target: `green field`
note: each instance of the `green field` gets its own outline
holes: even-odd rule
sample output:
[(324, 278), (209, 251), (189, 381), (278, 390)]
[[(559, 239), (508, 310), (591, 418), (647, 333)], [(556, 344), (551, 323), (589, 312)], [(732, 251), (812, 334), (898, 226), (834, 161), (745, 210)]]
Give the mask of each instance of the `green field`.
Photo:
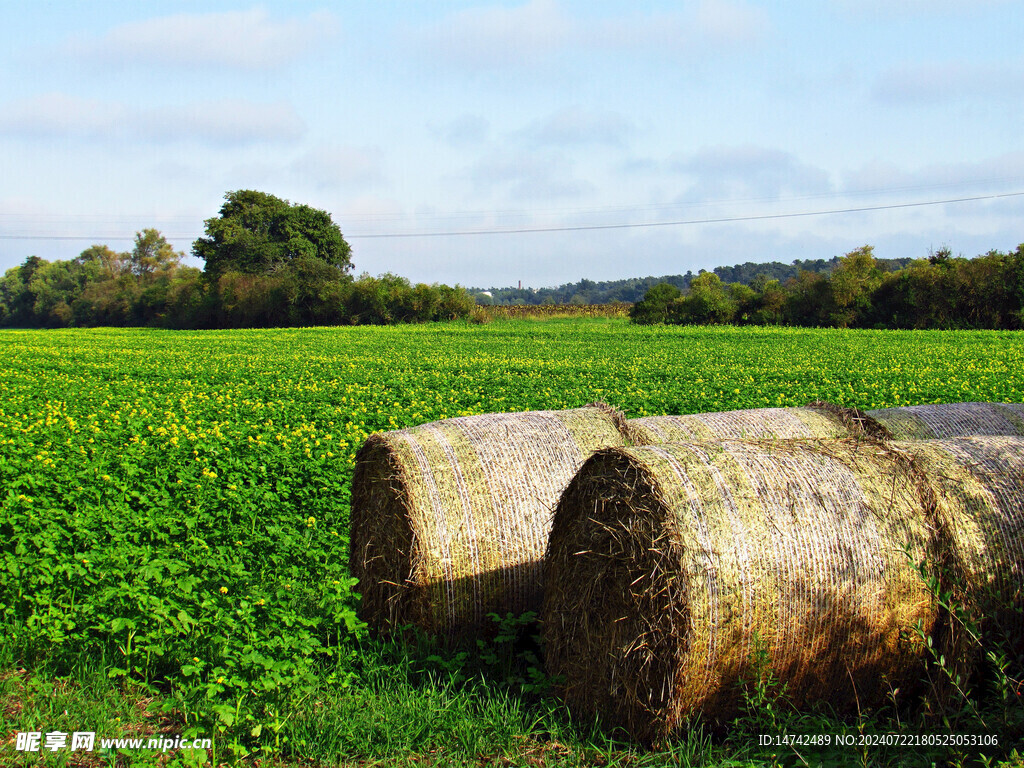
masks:
[[(0, 764), (38, 762), (14, 753), (15, 731), (96, 731), (110, 737), (161, 732), (214, 737), (218, 761), (288, 765), (387, 764), (659, 764), (703, 759), (738, 765), (758, 758), (756, 735), (784, 722), (751, 712), (732, 734), (705, 735), (697, 728), (665, 753), (643, 753), (568, 718), (547, 695), (530, 650), (502, 636), (473, 651), (389, 645), (369, 639), (355, 616), (347, 561), (349, 487), (355, 451), (370, 433), (456, 416), (496, 411), (572, 408), (601, 399), (634, 416), (804, 404), (817, 399), (864, 409), (955, 400), (1024, 402), (1024, 334), (1008, 332), (935, 332), (636, 327), (616, 318), (383, 327), (185, 332), (110, 329), (0, 332), (0, 471), (4, 491), (0, 528), (0, 725)], [(127, 751), (121, 760), (158, 765), (158, 753)], [(899, 750), (880, 750), (864, 758), (898, 761)], [(46, 764), (69, 765), (70, 752), (47, 754)], [(870, 726), (893, 731), (896, 722), (882, 719)], [(190, 764), (184, 751), (169, 764)]]

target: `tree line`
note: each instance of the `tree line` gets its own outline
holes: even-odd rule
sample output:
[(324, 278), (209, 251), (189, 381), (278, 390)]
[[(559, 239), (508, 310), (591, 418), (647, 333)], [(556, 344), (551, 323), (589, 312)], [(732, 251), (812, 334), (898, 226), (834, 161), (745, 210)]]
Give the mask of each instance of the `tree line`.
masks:
[(954, 257), (948, 247), (930, 254), (927, 259), (911, 260), (903, 268), (887, 271), (891, 264), (875, 258), (872, 246), (864, 246), (836, 259), (832, 270), (819, 272), (802, 270), (784, 282), (762, 273), (749, 283), (725, 282), (714, 272), (703, 272), (692, 279), (685, 293), (668, 282), (652, 287), (630, 312), (633, 323), (791, 325), (798, 326), (921, 329), (973, 328), (982, 329), (1024, 329), (1024, 243), (1008, 254), (994, 250), (975, 258)]
[(6, 272), (0, 282), (0, 325), (14, 327), (153, 326), (175, 328), (259, 327), (417, 322), (469, 317), (476, 307), (472, 297), (460, 286), (415, 284), (394, 274), (351, 278), (351, 249), (328, 213), (250, 189), (228, 193), (217, 217), (205, 221), (205, 236), (194, 241), (191, 253), (206, 262), (203, 270), (183, 264), (184, 253), (175, 250), (159, 231), (150, 228), (137, 233), (130, 251), (117, 252), (105, 245), (92, 245), (72, 260), (49, 261), (33, 256)]
[[(491, 288), (485, 291), (478, 288), (469, 289), (479, 304), (501, 306), (566, 304), (585, 305), (614, 303), (635, 303), (640, 301), (653, 286), (667, 283), (685, 292), (697, 276), (691, 271), (682, 274), (603, 281), (583, 280), (547, 288)], [(775, 261), (764, 263), (748, 262), (731, 266), (719, 266), (712, 270), (723, 282), (749, 284), (759, 278), (775, 279), (783, 283), (804, 271), (818, 273), (830, 273), (839, 262), (839, 256), (831, 259), (795, 260), (789, 264)], [(877, 259), (878, 267), (884, 271), (894, 271), (910, 264), (911, 258)]]

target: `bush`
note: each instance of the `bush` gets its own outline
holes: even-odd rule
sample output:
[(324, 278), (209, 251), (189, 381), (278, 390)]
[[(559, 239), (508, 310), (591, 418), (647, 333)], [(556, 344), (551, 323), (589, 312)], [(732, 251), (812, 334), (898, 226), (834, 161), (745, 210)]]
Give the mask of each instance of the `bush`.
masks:
[(675, 286), (668, 283), (661, 283), (649, 289), (642, 300), (634, 304), (630, 312), (630, 319), (637, 324), (647, 324), (666, 323), (669, 319), (669, 308), (681, 295), (681, 291)]

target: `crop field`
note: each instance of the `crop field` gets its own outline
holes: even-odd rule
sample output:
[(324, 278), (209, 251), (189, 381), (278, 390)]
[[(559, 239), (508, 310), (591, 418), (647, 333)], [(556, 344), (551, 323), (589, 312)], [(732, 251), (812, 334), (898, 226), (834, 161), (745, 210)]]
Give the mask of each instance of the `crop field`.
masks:
[[(782, 727), (775, 710), (751, 711), (731, 735), (694, 730), (662, 752), (646, 753), (588, 723), (572, 723), (547, 692), (527, 618), (505, 618), (498, 637), (469, 650), (436, 647), (424, 639), (403, 645), (372, 639), (358, 620), (347, 560), (349, 497), (354, 455), (368, 434), (450, 417), (499, 411), (574, 408), (601, 399), (634, 416), (805, 404), (816, 399), (864, 409), (937, 402), (978, 401), (1024, 402), (1024, 334), (1008, 332), (928, 332), (739, 328), (636, 327), (617, 317), (409, 326), (189, 332), (123, 329), (0, 332), (0, 622), (0, 764), (79, 765), (325, 765), (656, 765), (708, 761), (735, 765), (761, 760), (756, 734)], [(98, 738), (168, 734), (212, 738), (212, 753), (142, 751), (16, 753), (15, 732), (95, 731)], [(879, 747), (864, 759), (897, 760), (912, 754)], [(884, 718), (869, 728), (896, 730)]]

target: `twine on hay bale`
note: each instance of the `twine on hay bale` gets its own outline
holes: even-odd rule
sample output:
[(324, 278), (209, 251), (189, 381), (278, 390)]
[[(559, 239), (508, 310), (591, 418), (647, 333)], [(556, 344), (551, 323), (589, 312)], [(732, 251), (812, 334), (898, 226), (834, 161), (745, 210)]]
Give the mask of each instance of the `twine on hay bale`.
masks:
[(619, 411), (598, 402), (579, 409), (479, 415), (455, 418), (370, 436), (357, 455), (352, 488), (350, 565), (362, 597), (362, 616), (375, 630), (385, 632), (411, 623), (430, 633), (461, 635), (488, 625), (487, 614), (539, 610), (541, 590), (541, 560), (546, 546), (552, 513), (560, 494), (584, 461), (597, 449), (625, 445), (625, 419)]
[(908, 454), (928, 477), (936, 492), (940, 528), (950, 554), (948, 563), (953, 572), (950, 584), (954, 596), (980, 631), (980, 637), (963, 636), (965, 627), (951, 626), (949, 643), (955, 643), (961, 652), (950, 657), (959, 661), (962, 672), (967, 673), (981, 651), (995, 649), (995, 644), (1009, 640), (1014, 647), (1001, 649), (1024, 655), (1024, 438), (1011, 436), (979, 436), (930, 441), (895, 443), (894, 447)]
[(867, 411), (816, 400), (803, 407), (763, 408), (698, 414), (653, 416), (628, 421), (630, 439), (636, 445), (650, 445), (675, 442), (712, 441), (736, 439), (811, 439), (855, 437), (882, 440), (938, 439), (977, 435), (1007, 435), (1024, 436), (1024, 405), (1008, 403), (961, 403), (909, 406)]
[(629, 421), (631, 441), (638, 446), (677, 442), (712, 441), (735, 439), (784, 439), (866, 437), (886, 440), (890, 435), (884, 427), (865, 413), (855, 408), (845, 408), (819, 401), (804, 407), (762, 408), (710, 413), (643, 417)]
[(1024, 405), (1007, 403), (967, 402), (963, 403), (934, 404), (900, 407), (867, 411), (867, 414), (886, 427), (896, 440), (928, 439), (941, 439), (977, 435), (1001, 435), (1024, 436)]
[(557, 508), (545, 561), (546, 587), (542, 615), (548, 673), (565, 679), (561, 692), (570, 709), (585, 719), (599, 713), (608, 725), (623, 727), (641, 742), (659, 742), (696, 715), (712, 724), (725, 722), (736, 710), (739, 682), (753, 673), (752, 656), (762, 647), (770, 669), (797, 703), (826, 698), (840, 708), (881, 700), (892, 687), (912, 688), (924, 669), (924, 648), (913, 628), (919, 623), (931, 633), (939, 612), (916, 567), (937, 558), (931, 520), (936, 502), (919, 470), (907, 456), (878, 442), (847, 439), (679, 444), (602, 450), (587, 461), (567, 488)]

